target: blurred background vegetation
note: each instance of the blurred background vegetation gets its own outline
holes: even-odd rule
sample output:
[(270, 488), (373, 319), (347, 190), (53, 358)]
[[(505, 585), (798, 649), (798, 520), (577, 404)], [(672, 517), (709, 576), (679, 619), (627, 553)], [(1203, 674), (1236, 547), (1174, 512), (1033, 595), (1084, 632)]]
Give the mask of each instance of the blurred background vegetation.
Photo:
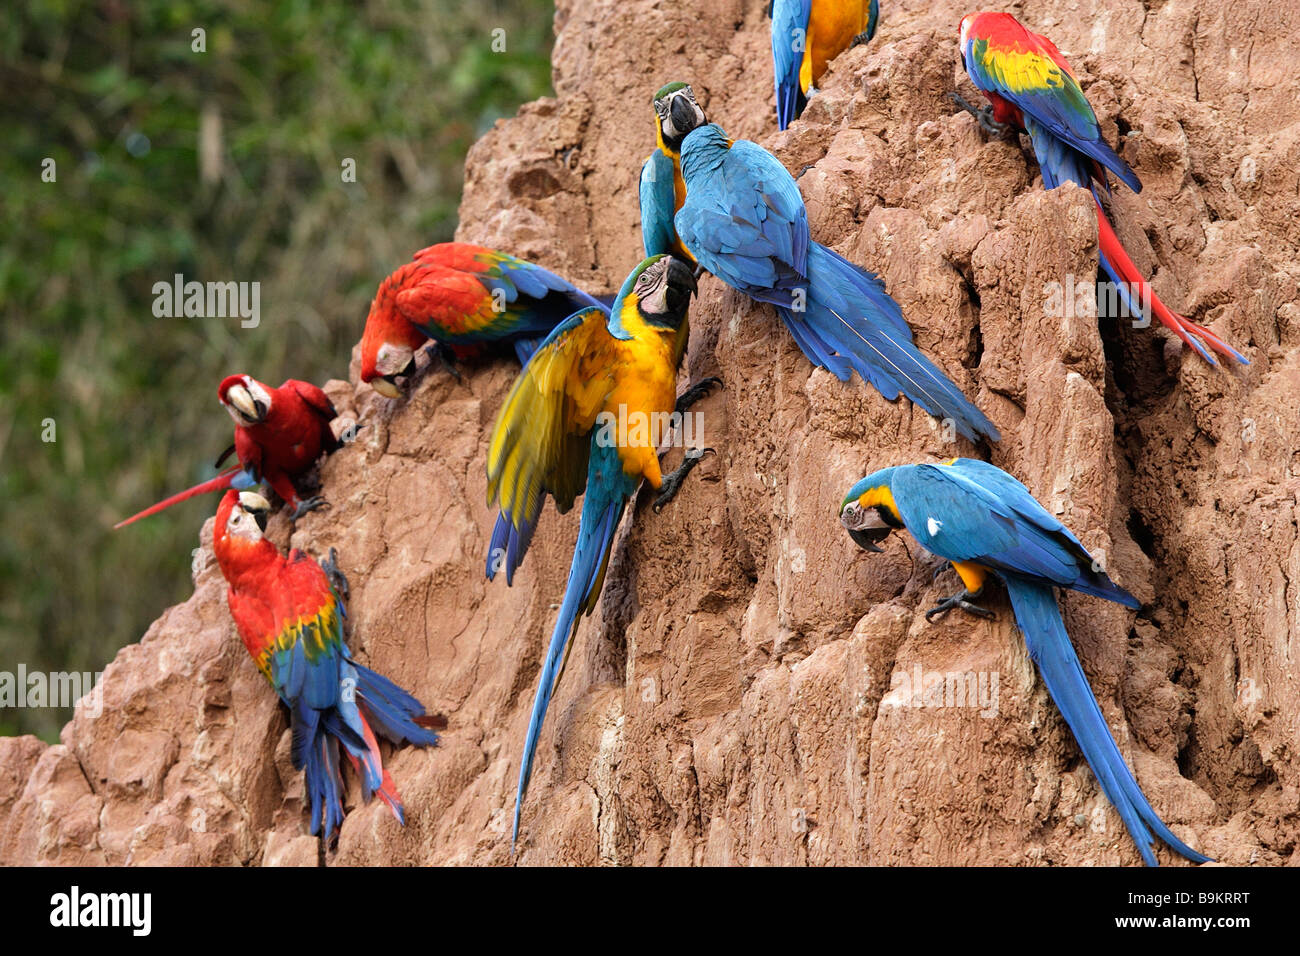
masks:
[[(101, 671), (122, 645), (137, 640), (163, 609), (191, 594), (190, 554), (217, 499), (199, 498), (115, 534), (111, 524), (162, 497), (212, 475), (213, 458), (230, 443), (232, 426), (214, 393), (224, 375), (243, 371), (269, 383), (343, 377), (378, 280), (418, 249), (454, 234), (465, 150), (495, 120), (549, 90), (553, 5), (547, 0), (317, 0), (196, 2), (56, 0), (3, 5), (0, 32), (0, 418), (0, 670)], [(260, 282), (261, 326), (243, 330), (238, 318), (154, 318), (152, 286), (177, 273), (189, 280)], [(71, 711), (0, 708), (0, 734), (32, 732), (54, 741)], [(343, 162), (355, 159), (356, 183), (343, 182)], [(41, 180), (46, 159), (54, 160), (55, 182)], [(53, 419), (55, 442), (42, 441), (45, 420)], [(496, 29), (504, 30), (505, 52), (492, 50)], [(204, 52), (194, 50), (196, 29), (203, 30)]]

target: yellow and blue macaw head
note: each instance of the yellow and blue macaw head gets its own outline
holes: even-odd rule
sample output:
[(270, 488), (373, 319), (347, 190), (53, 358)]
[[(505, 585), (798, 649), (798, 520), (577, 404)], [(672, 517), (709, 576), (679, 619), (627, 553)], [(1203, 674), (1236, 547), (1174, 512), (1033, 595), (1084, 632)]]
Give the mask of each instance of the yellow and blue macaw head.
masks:
[(880, 470), (856, 482), (845, 497), (841, 505), (840, 520), (855, 542), (866, 551), (881, 552), (876, 542), (884, 540), (892, 530), (904, 528), (904, 524), (894, 500), (890, 484), (895, 467)]
[(641, 323), (653, 328), (677, 330), (687, 316), (691, 296), (697, 292), (697, 284), (693, 269), (681, 260), (667, 254), (659, 254), (645, 259), (628, 275), (613, 304), (608, 324), (610, 332), (615, 338), (630, 339), (633, 331), (623, 319), (630, 316), (628, 310), (634, 310)]
[(656, 114), (658, 140), (660, 148), (667, 152), (680, 153), (681, 145), (687, 134), (696, 128), (707, 123), (706, 114), (697, 102), (692, 88), (684, 82), (674, 82), (664, 86), (655, 95), (653, 103)]

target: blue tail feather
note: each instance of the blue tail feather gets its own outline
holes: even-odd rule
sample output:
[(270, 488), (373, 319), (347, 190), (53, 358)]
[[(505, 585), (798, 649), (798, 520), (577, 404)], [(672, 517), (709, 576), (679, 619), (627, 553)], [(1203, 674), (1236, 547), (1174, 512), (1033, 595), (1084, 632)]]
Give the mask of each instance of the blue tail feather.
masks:
[[(996, 441), (1001, 437), (989, 419), (964, 396), (954, 383), (913, 345), (912, 334), (896, 302), (888, 295), (878, 277), (851, 264), (826, 247), (814, 242), (809, 245), (807, 300), (802, 313), (790, 306), (778, 305), (778, 311), (809, 359), (845, 379), (843, 362), (847, 362), (888, 400), (896, 399), (900, 392), (936, 418), (951, 418), (960, 433), (975, 442), (981, 433)], [(833, 354), (838, 361), (827, 360)]]
[(1147, 865), (1158, 865), (1153, 851), (1154, 835), (1192, 862), (1206, 862), (1209, 858), (1188, 847), (1169, 830), (1150, 805), (1120, 753), (1064, 627), (1053, 587), (1005, 575), (1016, 619), (1043, 680), (1111, 804), (1115, 807)]
[(566, 589), (539, 677), (521, 760), (512, 830), (512, 847), (517, 839), (522, 805), (531, 776), (533, 762), (542, 727), (568, 646), (580, 616), (590, 606), (601, 577), (617, 526), (627, 500), (627, 495), (609, 492), (590, 483), (584, 500), (579, 533)]
[(396, 745), (406, 742), (419, 747), (435, 746), (440, 738), (437, 733), (416, 723), (415, 718), (426, 716), (425, 707), (412, 694), (382, 675), (361, 665), (353, 664), (356, 672), (356, 695), (360, 700), (371, 727), (378, 734)]

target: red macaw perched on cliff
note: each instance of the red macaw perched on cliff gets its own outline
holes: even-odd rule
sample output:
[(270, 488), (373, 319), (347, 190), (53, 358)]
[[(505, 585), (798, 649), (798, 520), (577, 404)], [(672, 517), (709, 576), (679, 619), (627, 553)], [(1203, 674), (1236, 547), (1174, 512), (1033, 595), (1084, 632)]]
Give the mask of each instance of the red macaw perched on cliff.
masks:
[(784, 130), (803, 112), (808, 95), (824, 72), (829, 62), (846, 49), (869, 41), (875, 33), (879, 15), (878, 0), (774, 0), (771, 9), (771, 44), (773, 56), (777, 116), (779, 129)]
[(1137, 193), (1142, 182), (1124, 160), (1102, 139), (1097, 119), (1064, 57), (1050, 39), (1029, 31), (1012, 14), (983, 12), (965, 15), (960, 24), (960, 45), (964, 66), (973, 83), (987, 96), (992, 106), (979, 111), (954, 94), (958, 104), (973, 114), (985, 128), (997, 133), (1007, 126), (1026, 131), (1031, 139), (1047, 189), (1069, 180), (1091, 190), (1096, 204), (1101, 266), (1115, 285), (1122, 302), (1132, 315), (1155, 316), (1211, 364), (1219, 364), (1198, 338), (1222, 354), (1246, 365), (1248, 360), (1212, 332), (1169, 310), (1154, 292), (1122, 246), (1102, 206), (1094, 180), (1109, 191), (1106, 175), (1107, 168)]
[(115, 525), (117, 529), (197, 495), (229, 489), (246, 490), (265, 480), (286, 503), (294, 507), (293, 520), (325, 503), (321, 496), (301, 499), (292, 480), (309, 470), (321, 456), (342, 447), (329, 425), (337, 414), (331, 401), (319, 387), (303, 381), (289, 379), (278, 388), (271, 388), (246, 375), (229, 375), (218, 388), (219, 399), (236, 424), (234, 444), (217, 460), (218, 467), (233, 450), (241, 465), (228, 469), (210, 480), (172, 496)]
[(286, 557), (263, 535), (271, 505), (259, 494), (232, 490), (226, 492), (217, 511), (214, 533), (214, 551), (228, 586), (228, 605), (246, 649), (291, 713), (293, 767), (304, 770), (312, 820), (310, 832), (332, 840), (344, 817), (339, 756), (340, 744), (360, 777), (366, 803), (376, 792), (404, 825), (404, 809), (388, 771), (383, 768), (375, 732), (396, 744), (436, 745), (439, 737), (429, 728), (446, 726), (443, 718), (426, 716), (424, 707), (408, 692), (351, 659), (343, 634), (345, 580), (336, 567), (334, 551), (323, 566), (296, 548)]
[(554, 327), (579, 309), (595, 306), (607, 310), (607, 305), (544, 268), (506, 254), (475, 245), (454, 242), (434, 245), (417, 252), (412, 261), (398, 268), (382, 282), (371, 305), (361, 343), (361, 379), (389, 398), (400, 397), (396, 379), (415, 373), (414, 353), (431, 340), (455, 348), (500, 341), (512, 343), (522, 364)]

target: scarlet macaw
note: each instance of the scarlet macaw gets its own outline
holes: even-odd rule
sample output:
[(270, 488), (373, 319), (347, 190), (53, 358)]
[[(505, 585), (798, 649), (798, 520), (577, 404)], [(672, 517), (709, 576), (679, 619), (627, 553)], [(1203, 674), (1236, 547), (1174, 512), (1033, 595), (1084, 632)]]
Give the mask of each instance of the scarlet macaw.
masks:
[(501, 512), (493, 535), (487, 573), (490, 579), (503, 564), (509, 577), (524, 555), (546, 495), (554, 496), (558, 512), (565, 513), (585, 490), (579, 531), (568, 582), (541, 672), (521, 761), (512, 838), (517, 839), (521, 810), (544, 717), (581, 615), (592, 611), (600, 593), (613, 537), (627, 503), (644, 481), (657, 490), (656, 511), (671, 499), (702, 454), (689, 454), (677, 471), (662, 475), (651, 424), (687, 407), (717, 380), (704, 381), (675, 401), (677, 372), (687, 344), (689, 301), (697, 286), (690, 266), (670, 256), (651, 256), (627, 277), (608, 316), (602, 309), (588, 308), (570, 317), (547, 337), (525, 366), (502, 407), (490, 441), (487, 464), (489, 503), (499, 500)]
[(397, 378), (415, 373), (414, 353), (430, 341), (457, 348), (504, 340), (512, 344), (522, 364), (541, 339), (572, 313), (587, 306), (604, 307), (601, 302), (544, 268), (498, 251), (463, 243), (441, 243), (422, 250), (382, 282), (371, 305), (361, 343), (361, 378), (386, 397), (399, 398)]
[(338, 414), (330, 400), (319, 387), (306, 382), (289, 379), (278, 388), (271, 388), (247, 375), (230, 375), (221, 382), (217, 395), (236, 425), (234, 443), (216, 462), (218, 468), (233, 450), (240, 464), (203, 483), (172, 496), (116, 524), (117, 529), (197, 495), (229, 489), (246, 490), (265, 480), (286, 503), (293, 507), (292, 520), (324, 504), (323, 497), (300, 498), (293, 481), (310, 469), (321, 456), (342, 447), (329, 425)]
[(995, 132), (1008, 127), (1028, 132), (1047, 188), (1052, 189), (1064, 182), (1073, 182), (1091, 190), (1096, 207), (1101, 265), (1131, 316), (1155, 316), (1212, 365), (1219, 364), (1199, 340), (1236, 361), (1249, 365), (1247, 359), (1209, 330), (1170, 310), (1158, 297), (1126, 253), (1101, 204), (1097, 182), (1110, 192), (1105, 170), (1109, 170), (1137, 193), (1142, 184), (1132, 169), (1102, 138), (1096, 115), (1084, 95), (1068, 63), (1050, 39), (1027, 30), (1013, 15), (996, 12), (984, 12), (965, 15), (960, 24), (960, 46), (965, 70), (992, 105), (979, 112), (954, 93), (957, 103), (977, 117), (983, 127)]
[(304, 770), (311, 815), (311, 833), (332, 840), (344, 817), (339, 756), (339, 744), (361, 778), (364, 801), (377, 793), (404, 826), (404, 809), (389, 772), (384, 769), (375, 733), (396, 744), (408, 742), (421, 747), (437, 745), (438, 735), (430, 728), (446, 726), (443, 718), (427, 716), (421, 702), (386, 678), (352, 660), (343, 634), (345, 580), (338, 571), (333, 550), (324, 566), (296, 548), (286, 557), (263, 535), (271, 505), (260, 494), (227, 490), (216, 513), (213, 548), (228, 586), (227, 602), (246, 649), (290, 712), (293, 739), (292, 758), (295, 769)]
[(997, 441), (998, 430), (932, 362), (915, 349), (910, 328), (878, 277), (850, 263), (829, 248), (810, 240), (806, 209), (794, 179), (771, 153), (751, 141), (730, 141), (718, 126), (709, 124), (690, 87), (680, 82), (664, 86), (655, 96), (657, 148), (643, 166), (640, 188), (643, 239), (647, 255), (666, 252), (686, 257), (730, 286), (758, 301), (772, 304), (807, 358), (847, 382), (853, 369), (891, 401), (901, 392), (932, 415), (951, 420), (960, 433), (973, 441), (981, 434)]
[(1147, 865), (1156, 865), (1152, 833), (1194, 863), (1209, 859), (1181, 842), (1158, 817), (1123, 760), (1075, 654), (1057, 604), (1055, 588), (1069, 588), (1137, 609), (1141, 604), (1124, 589), (1113, 583), (1073, 534), (1047, 512), (1018, 480), (999, 468), (981, 461), (957, 458), (943, 464), (907, 465), (882, 469), (854, 483), (841, 505), (840, 521), (860, 547), (872, 552), (893, 529), (906, 529), (924, 549), (951, 562), (966, 588), (925, 613), (928, 620), (955, 607), (988, 618), (994, 614), (971, 603), (980, 593), (990, 572), (1003, 579), (1030, 655), (1108, 799), (1117, 810)]
[(778, 125), (782, 131), (802, 113), (810, 93), (831, 60), (846, 49), (869, 41), (875, 33), (879, 15), (879, 0), (774, 0), (771, 10), (771, 41), (773, 57)]

